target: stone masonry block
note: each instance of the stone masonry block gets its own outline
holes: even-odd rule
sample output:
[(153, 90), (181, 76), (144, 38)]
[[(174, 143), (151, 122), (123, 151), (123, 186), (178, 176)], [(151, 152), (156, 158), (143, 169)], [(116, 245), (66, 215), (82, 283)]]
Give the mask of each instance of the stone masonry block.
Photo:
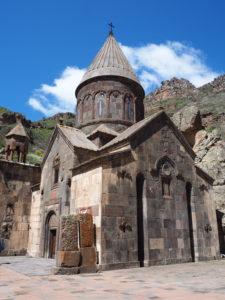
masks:
[(164, 249), (164, 239), (162, 238), (153, 238), (155, 239), (150, 239), (149, 241), (149, 245), (150, 249)]
[(78, 274), (80, 272), (80, 268), (78, 267), (70, 267), (72, 268), (64, 267), (57, 267), (53, 268), (53, 273), (56, 275), (71, 275)]
[(69, 215), (67, 216), (63, 216), (61, 220), (61, 247), (60, 247), (62, 251), (74, 251), (78, 250), (78, 224), (77, 217), (74, 215)]
[(81, 265), (84, 266), (90, 266), (95, 265), (96, 261), (96, 252), (95, 247), (88, 247), (84, 248), (80, 248), (81, 258)]
[(57, 251), (56, 254), (56, 266), (59, 267), (78, 267), (80, 264), (81, 256), (79, 251)]
[(91, 214), (79, 214), (80, 233), (80, 246), (81, 248), (88, 247), (92, 247), (94, 244), (94, 231), (93, 218)]

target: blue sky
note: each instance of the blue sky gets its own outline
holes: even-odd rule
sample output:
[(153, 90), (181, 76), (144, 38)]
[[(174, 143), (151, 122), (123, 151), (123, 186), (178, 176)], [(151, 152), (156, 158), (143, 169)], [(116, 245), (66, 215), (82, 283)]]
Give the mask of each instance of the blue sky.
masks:
[(122, 0), (106, 1), (98, 0), (94, 1), (58, 0), (1, 0), (0, 5), (0, 82), (1, 97), (0, 105), (25, 114), (29, 119), (36, 120), (60, 111), (74, 111), (75, 100), (74, 95), (74, 90), (84, 72), (106, 39), (109, 30), (107, 24), (112, 21), (115, 25), (115, 36), (138, 74), (147, 93), (160, 84), (161, 80), (169, 79), (174, 76), (187, 78), (195, 85), (199, 86), (225, 72), (225, 37), (224, 33), (225, 25), (225, 0), (197, 0), (193, 1), (173, 0)]

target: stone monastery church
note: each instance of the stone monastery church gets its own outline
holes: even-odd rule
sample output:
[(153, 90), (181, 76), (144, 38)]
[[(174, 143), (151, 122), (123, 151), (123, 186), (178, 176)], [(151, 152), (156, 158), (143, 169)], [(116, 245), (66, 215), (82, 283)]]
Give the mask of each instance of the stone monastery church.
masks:
[[(87, 271), (134, 267), (208, 260), (219, 258), (218, 229), (212, 191), (213, 179), (194, 164), (195, 154), (185, 138), (162, 109), (148, 118), (144, 118), (144, 91), (137, 76), (123, 53), (111, 31), (103, 46), (87, 70), (75, 92), (77, 100), (76, 128), (57, 124), (50, 141), (41, 167), (25, 164), (27, 145), (29, 140), (22, 125), (18, 124), (6, 137), (6, 159), (0, 161), (0, 239), (2, 246), (0, 255), (28, 255), (34, 257), (56, 258), (58, 267)], [(14, 151), (18, 153), (18, 162), (12, 161)]]

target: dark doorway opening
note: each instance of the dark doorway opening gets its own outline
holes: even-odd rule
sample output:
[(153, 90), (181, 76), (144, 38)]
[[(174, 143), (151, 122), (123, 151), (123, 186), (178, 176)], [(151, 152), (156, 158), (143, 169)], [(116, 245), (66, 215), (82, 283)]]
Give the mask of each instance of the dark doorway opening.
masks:
[(140, 267), (143, 267), (144, 265), (144, 235), (143, 216), (143, 191), (144, 181), (144, 177), (142, 174), (138, 174), (136, 180), (137, 201), (137, 232), (138, 252), (138, 259), (140, 263)]
[(193, 228), (192, 213), (191, 204), (191, 200), (192, 186), (190, 182), (189, 181), (186, 185), (186, 193), (187, 205), (188, 213), (189, 229), (190, 247), (192, 261), (194, 262), (195, 260), (194, 243)]
[(56, 229), (50, 229), (50, 234), (49, 249), (49, 257), (51, 258), (55, 258), (56, 244)]
[(217, 220), (218, 228), (219, 244), (220, 248), (220, 252), (221, 254), (225, 254), (225, 214), (223, 212), (216, 210)]
[(56, 215), (54, 211), (50, 211), (47, 216), (46, 218), (45, 233), (44, 253), (44, 256), (48, 258), (55, 258), (55, 254), (57, 247), (57, 233), (58, 223)]

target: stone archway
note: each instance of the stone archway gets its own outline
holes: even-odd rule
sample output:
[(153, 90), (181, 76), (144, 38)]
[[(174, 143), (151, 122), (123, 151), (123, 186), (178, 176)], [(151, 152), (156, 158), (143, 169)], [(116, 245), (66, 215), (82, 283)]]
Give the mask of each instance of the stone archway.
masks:
[(50, 258), (55, 258), (57, 235), (58, 222), (57, 217), (54, 211), (50, 211), (52, 212), (49, 212), (46, 218), (45, 233), (45, 257)]

